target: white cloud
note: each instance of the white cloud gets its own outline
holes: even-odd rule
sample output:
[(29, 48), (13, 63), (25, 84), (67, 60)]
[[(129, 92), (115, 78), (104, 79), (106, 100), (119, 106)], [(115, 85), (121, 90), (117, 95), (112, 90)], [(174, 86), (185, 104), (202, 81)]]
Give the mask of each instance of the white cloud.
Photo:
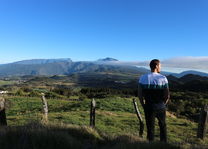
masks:
[(204, 57), (206, 56), (202, 57), (180, 57), (168, 59), (162, 61), (162, 64), (166, 67), (171, 67), (182, 68), (197, 69), (204, 70), (208, 71), (208, 57)]
[[(188, 57), (178, 57), (162, 60), (161, 59), (162, 67), (163, 71), (167, 71), (179, 73), (180, 72), (190, 70), (194, 70), (208, 73), (208, 56), (196, 57), (190, 56), (186, 56)], [(124, 64), (139, 66), (144, 66), (145, 68), (149, 68), (149, 61), (139, 61), (137, 62), (122, 62), (120, 63)]]

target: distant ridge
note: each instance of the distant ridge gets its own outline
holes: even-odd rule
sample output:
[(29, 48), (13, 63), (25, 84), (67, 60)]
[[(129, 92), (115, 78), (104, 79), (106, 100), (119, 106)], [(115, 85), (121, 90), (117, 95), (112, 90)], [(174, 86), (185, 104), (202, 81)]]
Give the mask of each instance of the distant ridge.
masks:
[(195, 91), (202, 92), (207, 92), (208, 90), (207, 86), (208, 84), (208, 77), (201, 76), (192, 74), (188, 74), (180, 78), (175, 77), (171, 75), (169, 76), (167, 76), (170, 86), (170, 88), (175, 89), (173, 90), (184, 91), (190, 91), (197, 92)]
[(22, 64), (26, 65), (41, 64), (56, 63), (61, 62), (71, 62), (73, 61), (69, 58), (61, 58), (59, 59), (37, 59), (25, 60), (12, 63), (15, 64)]
[[(135, 75), (139, 75), (150, 72), (150, 70), (145, 68), (136, 66), (137, 65), (132, 65), (132, 63), (122, 63), (122, 62), (117, 60), (117, 59), (107, 57), (107, 58), (96, 60), (98, 61), (81, 61), (73, 62), (70, 58), (50, 59), (39, 59), (25, 60), (7, 64), (4, 64), (0, 65), (0, 77), (18, 76), (33, 75), (43, 75), (47, 76), (54, 75), (68, 75), (74, 73), (98, 72), (112, 73), (127, 73)], [(178, 78), (182, 77), (188, 74), (192, 74), (202, 76), (208, 77), (208, 73), (205, 73), (197, 71), (189, 70), (191, 71), (185, 71), (181, 73), (162, 72), (161, 73), (167, 76), (171, 75)]]
[(179, 78), (178, 78), (172, 75), (167, 76), (168, 80), (182, 82), (184, 83), (197, 80), (204, 81), (208, 81), (208, 77), (204, 76), (197, 75), (193, 74), (187, 74), (183, 76)]
[(104, 59), (105, 61), (106, 62), (98, 63), (94, 61), (90, 62), (81, 62), (83, 61), (74, 62), (70, 59), (68, 58), (66, 59), (39, 59), (27, 60), (16, 62), (13, 63), (0, 65), (0, 77), (4, 77), (19, 76), (31, 75), (35, 76), (42, 75), (48, 76), (55, 75), (68, 75), (74, 73), (78, 73), (95, 72), (97, 73), (102, 72), (109, 73), (107, 72), (121, 73), (125, 73), (138, 74), (142, 73), (140, 70), (133, 66), (125, 66), (115, 65), (105, 64), (109, 62), (107, 61), (114, 60), (115, 62), (115, 59), (108, 58)]
[(183, 76), (178, 79), (183, 82), (188, 82), (196, 80), (204, 81), (208, 81), (208, 77), (197, 75), (191, 74), (187, 74)]
[(176, 73), (171, 74), (176, 77), (180, 78), (186, 75), (190, 74), (202, 76), (208, 77), (208, 73), (206, 73), (198, 71), (191, 70), (189, 71), (185, 71), (178, 74)]

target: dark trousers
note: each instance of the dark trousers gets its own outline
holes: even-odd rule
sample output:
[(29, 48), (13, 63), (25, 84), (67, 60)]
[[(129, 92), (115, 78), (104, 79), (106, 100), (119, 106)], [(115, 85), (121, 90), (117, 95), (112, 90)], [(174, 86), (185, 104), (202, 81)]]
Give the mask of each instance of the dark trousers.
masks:
[(160, 141), (167, 142), (167, 137), (166, 120), (166, 109), (153, 110), (151, 107), (147, 107), (147, 105), (144, 109), (145, 113), (145, 117), (147, 129), (147, 138), (149, 141), (153, 141), (154, 140), (154, 136), (155, 120), (155, 116), (158, 120), (158, 122), (160, 130)]
[(0, 111), (0, 125), (7, 125), (6, 116), (5, 109), (4, 109)]

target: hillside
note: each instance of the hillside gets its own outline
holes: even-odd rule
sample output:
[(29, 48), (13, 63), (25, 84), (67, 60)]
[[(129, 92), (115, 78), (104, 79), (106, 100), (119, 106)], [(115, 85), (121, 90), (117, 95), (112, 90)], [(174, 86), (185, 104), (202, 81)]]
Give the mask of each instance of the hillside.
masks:
[(170, 85), (173, 90), (188, 91), (199, 92), (199, 91), (203, 92), (208, 90), (207, 86), (208, 84), (208, 77), (205, 77), (197, 75), (192, 74), (189, 74), (185, 75), (183, 77), (177, 78), (171, 75), (167, 77), (169, 81)]

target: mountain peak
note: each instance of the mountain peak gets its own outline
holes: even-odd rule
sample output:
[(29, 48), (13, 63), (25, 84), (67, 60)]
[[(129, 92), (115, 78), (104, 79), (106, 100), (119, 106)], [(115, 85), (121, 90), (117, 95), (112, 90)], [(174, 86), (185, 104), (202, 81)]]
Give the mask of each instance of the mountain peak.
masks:
[(118, 60), (113, 58), (107, 57), (103, 59), (99, 59), (98, 61), (102, 61), (106, 62), (113, 61), (118, 61)]

